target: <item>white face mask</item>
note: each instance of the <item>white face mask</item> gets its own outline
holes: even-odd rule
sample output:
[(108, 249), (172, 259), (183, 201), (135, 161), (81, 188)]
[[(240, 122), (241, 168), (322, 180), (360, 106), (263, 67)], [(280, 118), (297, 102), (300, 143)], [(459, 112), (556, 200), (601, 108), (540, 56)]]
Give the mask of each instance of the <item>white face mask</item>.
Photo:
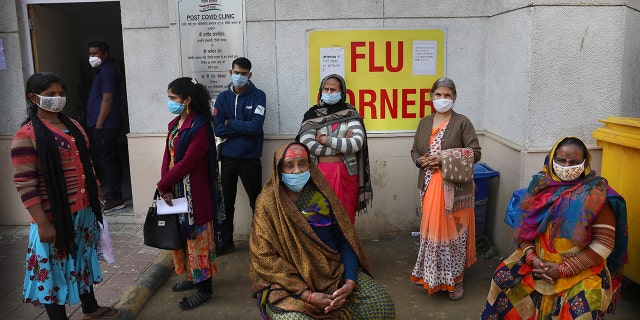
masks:
[(553, 169), (555, 173), (561, 180), (566, 181), (574, 181), (583, 173), (585, 169), (584, 165), (586, 160), (580, 164), (572, 166), (562, 166), (557, 164), (554, 159), (553, 164)]
[(41, 96), (36, 94), (40, 99), (40, 104), (36, 103), (41, 109), (56, 113), (62, 111), (66, 103), (66, 97), (57, 96), (53, 97)]
[(98, 57), (94, 57), (96, 56), (92, 57), (89, 57), (89, 64), (94, 68), (98, 67), (102, 64), (102, 60)]
[(453, 100), (447, 99), (439, 99), (431, 101), (433, 102), (434, 109), (439, 113), (444, 113), (448, 111), (452, 108), (453, 104)]

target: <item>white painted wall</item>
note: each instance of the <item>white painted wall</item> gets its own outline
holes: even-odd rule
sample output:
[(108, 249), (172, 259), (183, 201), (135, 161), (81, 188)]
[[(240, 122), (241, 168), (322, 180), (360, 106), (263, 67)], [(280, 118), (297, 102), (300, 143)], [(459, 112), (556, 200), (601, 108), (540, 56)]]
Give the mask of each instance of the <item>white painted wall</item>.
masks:
[(506, 12), (489, 19), (486, 35), (487, 58), (485, 64), (486, 76), (482, 87), (484, 91), (483, 97), (486, 104), (485, 111), (482, 116), (484, 127), (493, 133), (521, 145), (525, 145), (528, 119), (528, 101), (530, 97), (531, 19), (532, 8), (524, 8), (519, 10)]
[(621, 91), (622, 58), (624, 39), (624, 7), (535, 7), (532, 13), (532, 45), (531, 63), (532, 67), (527, 130), (527, 140), (524, 147), (547, 147), (558, 137), (574, 135), (584, 139), (586, 143), (595, 144), (589, 134), (599, 126), (597, 120), (619, 112)]
[(24, 83), (26, 78), (23, 75), (23, 60), (21, 47), (23, 35), (18, 28), (18, 15), (15, 1), (9, 0), (0, 0), (0, 37), (2, 38), (7, 69), (0, 71), (0, 135), (12, 135), (19, 128), (19, 124), (26, 118), (26, 109), (24, 89)]
[[(621, 91), (620, 110), (620, 114), (624, 116), (635, 117), (640, 117), (640, 92), (638, 84), (640, 77), (640, 11), (627, 8), (625, 11), (625, 17), (623, 55), (623, 59), (621, 67), (622, 71)], [(636, 4), (640, 3), (640, 0), (637, 0)]]

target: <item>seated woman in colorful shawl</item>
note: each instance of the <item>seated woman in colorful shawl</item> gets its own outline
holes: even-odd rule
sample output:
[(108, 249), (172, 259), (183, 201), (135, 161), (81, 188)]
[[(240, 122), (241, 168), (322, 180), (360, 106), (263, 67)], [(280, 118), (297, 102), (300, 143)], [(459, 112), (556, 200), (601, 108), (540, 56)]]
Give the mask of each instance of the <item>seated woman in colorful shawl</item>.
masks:
[(250, 258), (249, 277), (264, 319), (395, 319), (395, 311), (392, 299), (382, 286), (372, 280), (369, 263), (354, 228), (334, 192), (310, 158), (308, 150), (305, 145), (296, 142), (282, 144), (274, 153), (272, 173), (257, 200), (255, 213), (250, 234)]
[(623, 198), (612, 189), (604, 178), (595, 175), (590, 169), (590, 154), (582, 141), (573, 137), (566, 137), (557, 142), (547, 157), (542, 171), (534, 176), (518, 209), (521, 213), (514, 235), (519, 248), (495, 270), (482, 319), (601, 319), (607, 311), (613, 312), (620, 293), (623, 265), (626, 261), (626, 255), (628, 235), (625, 203)]

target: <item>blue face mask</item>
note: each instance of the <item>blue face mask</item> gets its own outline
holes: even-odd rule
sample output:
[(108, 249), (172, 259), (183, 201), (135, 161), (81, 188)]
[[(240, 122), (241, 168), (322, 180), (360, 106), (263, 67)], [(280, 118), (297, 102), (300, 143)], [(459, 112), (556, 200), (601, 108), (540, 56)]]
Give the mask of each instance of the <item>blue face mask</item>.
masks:
[(297, 192), (301, 191), (304, 186), (310, 178), (310, 170), (300, 173), (294, 174), (290, 174), (282, 173), (282, 180), (285, 185), (292, 191)]
[(184, 111), (185, 105), (179, 103), (174, 101), (169, 100), (167, 104), (168, 109), (171, 113), (176, 114), (180, 114)]
[(235, 87), (238, 88), (244, 87), (248, 82), (249, 79), (248, 76), (244, 76), (237, 74), (232, 74), (232, 82)]
[(331, 105), (333, 105), (337, 103), (341, 100), (342, 97), (340, 92), (330, 94), (324, 93), (321, 94), (321, 100), (325, 103)]

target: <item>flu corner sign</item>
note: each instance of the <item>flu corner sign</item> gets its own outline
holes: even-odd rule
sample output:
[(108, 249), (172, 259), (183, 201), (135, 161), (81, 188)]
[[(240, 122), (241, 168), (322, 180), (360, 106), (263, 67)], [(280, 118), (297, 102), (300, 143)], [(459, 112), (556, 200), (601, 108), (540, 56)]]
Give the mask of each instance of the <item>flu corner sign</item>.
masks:
[(445, 74), (445, 33), (443, 29), (409, 29), (407, 30), (313, 30), (308, 32), (309, 98), (310, 106), (317, 103), (318, 91), (322, 78), (330, 74), (339, 74), (345, 78), (348, 96), (347, 102), (355, 106), (364, 119), (368, 132), (410, 132), (415, 130), (420, 119), (433, 111), (429, 93), (433, 82)]

